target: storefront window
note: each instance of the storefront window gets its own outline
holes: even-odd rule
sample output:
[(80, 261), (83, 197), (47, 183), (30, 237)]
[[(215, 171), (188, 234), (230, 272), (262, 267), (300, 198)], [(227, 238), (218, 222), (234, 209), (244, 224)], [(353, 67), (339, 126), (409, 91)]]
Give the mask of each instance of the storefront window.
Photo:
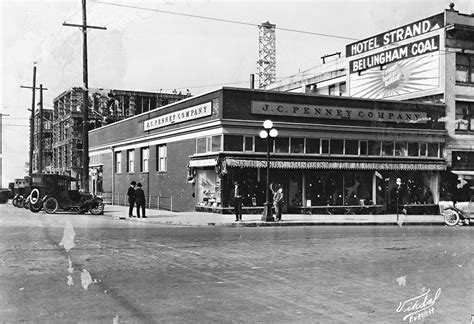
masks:
[(368, 155), (368, 142), (366, 141), (360, 141), (360, 155)]
[(319, 154), (320, 152), (320, 139), (312, 139), (308, 138), (307, 140), (306, 138), (306, 153), (311, 154)]
[(342, 140), (331, 140), (330, 147), (330, 154), (343, 154), (344, 146), (344, 141)]
[[(266, 139), (262, 139), (259, 137), (255, 137), (255, 152), (267, 152), (267, 141)], [(271, 141), (270, 144), (270, 152), (273, 152), (273, 141)]]
[(243, 150), (243, 136), (233, 135), (225, 135), (224, 138), (224, 150), (227, 151), (235, 151), (242, 152)]
[(211, 169), (212, 170), (198, 170), (196, 177), (197, 181), (196, 182), (196, 201), (198, 205), (205, 206), (216, 206), (217, 204), (216, 193), (216, 189), (220, 190), (220, 188), (216, 188), (216, 175), (215, 170)]
[(327, 139), (322, 139), (321, 142), (321, 153), (324, 154), (329, 154), (329, 145), (330, 141)]
[(388, 141), (390, 142), (383, 142), (382, 151), (382, 155), (385, 156), (393, 156), (394, 152), (394, 142)]
[(407, 143), (405, 142), (396, 142), (395, 145), (395, 156), (401, 156), (406, 157), (408, 154)]
[(307, 206), (332, 206), (343, 205), (343, 173), (339, 171), (328, 172), (327, 170), (322, 171), (309, 171), (306, 175), (306, 202)]
[(288, 153), (289, 151), (289, 138), (281, 137), (277, 137), (275, 140), (275, 149), (276, 153)]
[(381, 152), (381, 142), (379, 141), (368, 141), (368, 149), (369, 155), (376, 156), (380, 156)]
[(291, 138), (291, 148), (290, 152), (293, 153), (304, 153), (304, 138)]
[(345, 154), (348, 155), (358, 155), (358, 141), (356, 140), (345, 140)]
[(408, 156), (412, 157), (416, 157), (419, 156), (419, 147), (418, 143), (408, 143)]
[(245, 136), (244, 139), (244, 151), (248, 151), (252, 152), (254, 149), (254, 137), (252, 136)]
[(356, 171), (358, 172), (344, 172), (344, 187), (345, 185), (344, 194), (344, 201), (345, 205), (369, 205), (373, 204), (372, 197), (372, 172)]
[(438, 143), (428, 143), (428, 156), (431, 157), (438, 157)]
[(427, 144), (425, 143), (420, 143), (419, 146), (420, 151), (419, 156), (422, 157), (426, 157), (427, 155)]

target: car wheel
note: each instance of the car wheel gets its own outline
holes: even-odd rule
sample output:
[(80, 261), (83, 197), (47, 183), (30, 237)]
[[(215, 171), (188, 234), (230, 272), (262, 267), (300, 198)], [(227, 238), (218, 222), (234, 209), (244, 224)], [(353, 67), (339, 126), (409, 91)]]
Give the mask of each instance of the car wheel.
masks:
[(447, 226), (454, 226), (458, 223), (460, 218), (458, 212), (455, 211), (451, 209), (447, 209), (449, 210), (445, 210), (444, 215), (444, 220)]
[(16, 207), (21, 208), (25, 207), (24, 206), (25, 200), (23, 197), (23, 196), (20, 195), (17, 199)]
[(89, 206), (89, 209), (90, 213), (94, 215), (98, 215), (103, 214), (104, 210), (104, 204), (101, 202), (96, 201), (92, 201)]
[(43, 206), (46, 212), (50, 214), (53, 214), (57, 211), (58, 207), (58, 202), (54, 197), (50, 197), (44, 202)]
[(34, 203), (30, 203), (30, 204), (29, 208), (31, 212), (37, 213), (43, 209), (43, 204), (41, 200), (37, 201), (39, 202), (32, 204)]
[(34, 205), (35, 204), (40, 200), (40, 193), (38, 188), (34, 188), (31, 192), (29, 198), (30, 203)]

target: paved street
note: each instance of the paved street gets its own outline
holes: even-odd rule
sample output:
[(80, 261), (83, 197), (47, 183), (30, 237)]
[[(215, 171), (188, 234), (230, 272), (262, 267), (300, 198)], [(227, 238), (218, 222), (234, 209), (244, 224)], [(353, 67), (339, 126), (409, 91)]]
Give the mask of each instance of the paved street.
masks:
[(157, 322), (192, 323), (268, 322), (287, 323), (341, 322), (362, 323), (407, 323), (422, 319), (428, 323), (469, 323), (474, 312), (474, 261), (473, 245), (474, 227), (416, 226), (363, 226), (265, 227), (209, 227), (175, 226), (119, 220), (106, 216), (34, 213), (7, 205), (0, 205), (0, 320), (8, 322), (152, 323)]

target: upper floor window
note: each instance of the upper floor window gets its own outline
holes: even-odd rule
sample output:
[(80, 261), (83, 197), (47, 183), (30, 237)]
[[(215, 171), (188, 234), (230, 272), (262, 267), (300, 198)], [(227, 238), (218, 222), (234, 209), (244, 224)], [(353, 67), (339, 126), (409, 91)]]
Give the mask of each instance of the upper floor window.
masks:
[(342, 96), (346, 95), (346, 84), (347, 83), (344, 82), (340, 83), (339, 88), (339, 95)]
[(472, 55), (461, 53), (456, 53), (456, 82), (461, 83), (474, 83), (474, 55)]
[(474, 103), (466, 102), (456, 102), (456, 106), (455, 127), (456, 131), (474, 131)]
[(167, 145), (165, 144), (161, 145), (158, 145), (157, 148), (157, 171), (160, 172), (166, 172), (167, 170)]
[(122, 171), (122, 153), (120, 152), (115, 152), (115, 173), (121, 173)]
[(141, 160), (140, 171), (143, 172), (148, 172), (149, 170), (149, 148), (147, 147), (145, 148), (141, 148)]
[(133, 149), (127, 151), (127, 172), (129, 173), (133, 173), (135, 169), (135, 150)]
[(199, 154), (211, 152), (217, 152), (222, 150), (222, 135), (213, 135), (215, 136), (210, 136), (198, 138), (196, 140), (196, 153)]
[(334, 85), (330, 85), (329, 88), (329, 95), (334, 95), (332, 96), (336, 95), (336, 86)]

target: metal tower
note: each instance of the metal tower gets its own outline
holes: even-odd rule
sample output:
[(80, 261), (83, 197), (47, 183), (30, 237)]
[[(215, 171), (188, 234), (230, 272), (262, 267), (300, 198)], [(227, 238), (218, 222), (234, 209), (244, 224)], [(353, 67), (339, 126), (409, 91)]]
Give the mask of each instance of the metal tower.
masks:
[(259, 84), (259, 88), (263, 88), (267, 86), (276, 81), (276, 58), (275, 35), (275, 31), (276, 25), (270, 23), (268, 21), (259, 25), (259, 53), (258, 68)]

